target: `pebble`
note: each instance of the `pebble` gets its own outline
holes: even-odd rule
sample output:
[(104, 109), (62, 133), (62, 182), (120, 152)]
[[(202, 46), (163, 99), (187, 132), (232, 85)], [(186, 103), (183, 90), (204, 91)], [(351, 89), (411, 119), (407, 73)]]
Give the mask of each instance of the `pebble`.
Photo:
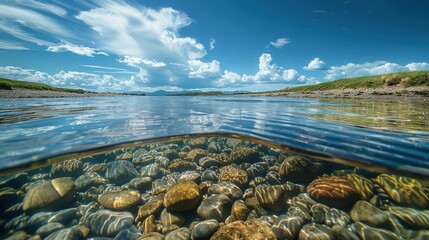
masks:
[(188, 159), (193, 162), (199, 162), (200, 159), (206, 157), (208, 155), (207, 151), (204, 150), (199, 148), (194, 148), (196, 149), (192, 149), (187, 155), (187, 159)]
[(67, 228), (54, 232), (44, 239), (47, 240), (80, 240), (84, 238), (82, 233), (79, 229), (73, 228)]
[(89, 228), (93, 234), (98, 236), (109, 237), (114, 237), (122, 230), (129, 227), (133, 224), (133, 215), (128, 212), (117, 212), (103, 209), (98, 211), (94, 213), (90, 213), (86, 218), (84, 222), (85, 226)]
[(429, 211), (427, 210), (423, 211), (411, 208), (395, 206), (391, 206), (388, 211), (393, 214), (406, 228), (418, 230), (424, 229), (429, 230)]
[(314, 199), (318, 201), (331, 207), (337, 207), (339, 208), (352, 206), (358, 199), (359, 195), (354, 187), (346, 179), (341, 177), (335, 176), (327, 177), (329, 176), (323, 176), (325, 177), (320, 177), (314, 180), (308, 185), (307, 189), (307, 193)]
[(25, 173), (19, 173), (8, 176), (6, 176), (0, 177), (0, 189), (6, 187), (17, 189), (21, 188), (22, 186), (23, 185), (28, 182), (29, 178), (29, 174), (24, 172)]
[(233, 204), (231, 209), (230, 222), (241, 220), (241, 221), (245, 221), (250, 213), (250, 209), (248, 209), (243, 200), (236, 200)]
[(277, 185), (273, 186), (269, 186), (257, 187), (256, 190), (256, 196), (261, 206), (267, 209), (274, 210), (280, 210), (284, 207), (285, 203), (286, 192), (283, 186), (284, 185)]
[(106, 170), (105, 177), (113, 183), (118, 184), (122, 184), (127, 183), (133, 179), (134, 178), (138, 177), (138, 173), (134, 166), (131, 162), (127, 161), (114, 161), (110, 163), (109, 163)]
[(199, 159), (199, 165), (204, 168), (208, 168), (214, 166), (218, 166), (219, 164), (219, 160), (216, 159), (211, 157), (204, 157)]
[(165, 240), (186, 240), (190, 239), (191, 234), (188, 228), (183, 227), (169, 233), (165, 236)]
[(255, 163), (260, 161), (260, 156), (259, 152), (252, 148), (246, 147), (240, 147), (231, 152), (231, 162), (238, 164), (245, 163)]
[(219, 169), (219, 175), (218, 177), (219, 181), (230, 181), (240, 187), (245, 187), (248, 183), (249, 179), (247, 173), (243, 170), (237, 167), (230, 165), (229, 165)]
[(128, 190), (124, 191), (106, 193), (104, 194), (99, 197), (99, 203), (104, 207), (108, 209), (115, 210), (123, 210), (130, 209), (138, 205), (141, 201), (141, 196), (139, 192), (135, 190)]
[(210, 238), (219, 228), (219, 223), (217, 220), (213, 219), (211, 220), (207, 220), (197, 223), (193, 228), (191, 235), (192, 239), (197, 240), (199, 240), (210, 239)]
[(392, 232), (384, 229), (376, 228), (371, 227), (360, 222), (355, 222), (355, 226), (357, 233), (362, 240), (398, 240), (401, 238)]
[(218, 178), (216, 172), (212, 170), (208, 169), (209, 170), (205, 170), (202, 174), (202, 181), (207, 181), (216, 182), (214, 183), (218, 182)]
[(138, 240), (164, 240), (164, 235), (160, 233), (156, 232), (152, 232), (146, 235), (140, 236), (140, 237), (136, 239)]
[(202, 219), (207, 220), (211, 219), (215, 219), (219, 222), (223, 222), (226, 218), (228, 213), (230, 213), (230, 209), (232, 205), (232, 202), (229, 197), (223, 194), (213, 194), (203, 199), (197, 210), (197, 215)]
[(356, 202), (353, 207), (350, 213), (351, 218), (356, 222), (361, 222), (373, 227), (384, 227), (387, 223), (389, 220), (389, 215), (388, 213), (384, 211), (379, 209), (373, 205), (368, 202), (361, 200), (357, 202)]
[(54, 223), (49, 223), (45, 225), (44, 225), (36, 230), (36, 234), (37, 234), (44, 238), (52, 233), (64, 228), (66, 227), (64, 225), (59, 223), (53, 222)]
[(220, 182), (218, 183), (213, 185), (209, 187), (208, 192), (210, 194), (223, 194), (234, 200), (242, 198), (243, 194), (243, 192), (238, 186), (231, 182)]
[(152, 163), (148, 165), (142, 167), (140, 171), (140, 176), (143, 177), (149, 177), (153, 179), (157, 177), (159, 175), (160, 171), (160, 167), (158, 163)]
[(337, 240), (360, 240), (360, 238), (354, 233), (347, 228), (343, 226), (338, 225), (334, 225), (332, 228), (333, 233)]
[(149, 189), (151, 189), (150, 188), (152, 184), (152, 179), (149, 177), (140, 177), (132, 179), (128, 185), (128, 188), (136, 190), (143, 192)]
[(71, 160), (66, 160), (52, 165), (50, 173), (50, 177), (52, 178), (65, 177), (77, 177), (81, 175), (83, 171), (83, 164), (80, 160), (76, 159), (69, 159)]
[(298, 235), (300, 230), (304, 223), (304, 220), (298, 217), (291, 217), (287, 215), (280, 215), (275, 221), (273, 224), (272, 228), (271, 228), (275, 235), (276, 235), (277, 239), (296, 239)]
[(299, 234), (299, 239), (302, 240), (316, 240), (314, 239), (321, 240), (335, 240), (335, 237), (332, 230), (329, 228), (323, 225), (315, 223), (309, 223), (305, 225), (304, 225), (301, 230)]
[(106, 184), (108, 181), (95, 172), (89, 172), (91, 173), (86, 173), (78, 177), (75, 181), (76, 190), (79, 191), (83, 192), (87, 190), (91, 187), (97, 187), (101, 185)]
[(138, 213), (138, 218), (143, 219), (149, 216), (150, 215), (155, 215), (159, 213), (163, 204), (165, 193), (164, 195), (163, 193), (158, 195), (148, 203), (145, 204), (140, 207)]
[(150, 233), (155, 231), (156, 229), (155, 217), (153, 215), (149, 215), (151, 216), (146, 217), (142, 224), (143, 230), (143, 234), (146, 235)]
[(283, 181), (304, 182), (310, 182), (321, 174), (323, 170), (322, 165), (315, 163), (309, 159), (305, 157), (299, 156), (290, 156), (283, 161), (280, 166), (279, 173)]
[(74, 198), (75, 188), (74, 181), (68, 178), (58, 178), (50, 181), (47, 181), (29, 190), (29, 192), (25, 195), (23, 203), (23, 210), (27, 212), (34, 212), (46, 210), (55, 210), (65, 206), (71, 202)]
[(261, 221), (256, 219), (250, 219), (245, 222), (241, 221), (236, 221), (228, 224), (220, 228), (213, 235), (210, 239), (213, 240), (254, 240), (258, 239), (273, 240), (277, 239), (275, 235), (268, 225)]
[(185, 161), (178, 161), (169, 165), (168, 169), (174, 172), (182, 172), (186, 171), (195, 170), (197, 169), (197, 165), (193, 162)]
[(184, 226), (185, 221), (185, 217), (181, 212), (171, 211), (167, 209), (164, 209), (161, 213), (160, 218), (161, 224), (164, 226), (172, 225), (172, 224), (176, 225), (180, 227)]
[(177, 183), (170, 188), (165, 196), (164, 201), (164, 205), (167, 209), (175, 211), (188, 211), (192, 209), (197, 205), (199, 201), (201, 196), (200, 191), (198, 186), (194, 181), (185, 180)]
[(360, 197), (361, 200), (365, 200), (368, 201), (375, 195), (376, 191), (376, 190), (373, 183), (368, 179), (363, 176), (359, 175), (355, 173), (351, 173), (346, 175), (347, 180), (352, 184), (358, 193)]

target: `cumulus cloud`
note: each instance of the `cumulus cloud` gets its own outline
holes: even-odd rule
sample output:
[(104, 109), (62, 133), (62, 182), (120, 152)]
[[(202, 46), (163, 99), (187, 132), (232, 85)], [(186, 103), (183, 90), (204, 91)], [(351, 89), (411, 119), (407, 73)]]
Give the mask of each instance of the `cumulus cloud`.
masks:
[(326, 68), (326, 65), (324, 61), (320, 60), (320, 58), (314, 58), (313, 60), (308, 63), (308, 65), (303, 67), (304, 70), (322, 70)]
[(423, 62), (414, 62), (409, 64), (408, 64), (404, 67), (406, 67), (411, 71), (428, 71), (429, 69), (429, 63)]
[(237, 86), (241, 85), (241, 81), (242, 77), (238, 74), (237, 73), (226, 70), (225, 70), (221, 77), (216, 81), (216, 85), (219, 87), (228, 86)]
[(161, 59), (161, 61), (169, 62), (186, 61), (203, 57), (207, 54), (204, 46), (195, 39), (190, 37), (183, 37), (179, 36), (179, 30), (186, 26), (190, 25), (192, 21), (186, 14), (171, 8), (162, 8), (158, 10), (141, 6), (132, 6), (126, 3), (117, 1), (100, 1), (98, 7), (87, 11), (82, 11), (77, 15), (77, 19), (81, 20), (93, 29), (97, 35), (95, 36), (102, 45), (103, 49), (107, 49), (111, 52), (121, 56), (130, 56), (139, 57), (145, 59)]
[(62, 43), (57, 45), (49, 46), (46, 51), (57, 52), (64, 52), (69, 51), (76, 54), (85, 56), (92, 57), (95, 55), (103, 55), (108, 56), (108, 54), (97, 49), (92, 48), (80, 45), (75, 45), (66, 41), (62, 41)]
[(220, 64), (221, 63), (216, 60), (214, 60), (210, 62), (205, 62), (198, 60), (191, 60), (187, 63), (189, 63), (190, 70), (189, 75), (190, 78), (204, 78), (212, 76), (218, 76), (220, 71)]
[(270, 44), (266, 46), (268, 47), (272, 46), (276, 48), (281, 48), (285, 45), (290, 43), (290, 40), (287, 38), (280, 38), (274, 41), (275, 42), (270, 42)]

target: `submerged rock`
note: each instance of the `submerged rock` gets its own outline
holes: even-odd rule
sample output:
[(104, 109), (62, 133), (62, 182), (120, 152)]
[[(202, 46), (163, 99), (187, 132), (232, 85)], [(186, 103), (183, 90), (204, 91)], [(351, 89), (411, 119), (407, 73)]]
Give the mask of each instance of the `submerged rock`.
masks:
[(329, 228), (323, 225), (314, 223), (310, 223), (303, 226), (299, 234), (299, 239), (302, 240), (311, 240), (315, 239), (320, 240), (335, 240), (335, 237), (332, 230)]
[(238, 199), (242, 198), (243, 194), (242, 190), (236, 185), (234, 183), (230, 182), (219, 182), (221, 183), (213, 184), (213, 185), (209, 187), (208, 192), (210, 194), (223, 194), (227, 196), (232, 199)]
[(300, 156), (292, 156), (286, 158), (280, 165), (279, 173), (283, 181), (302, 182), (307, 182), (311, 181), (317, 177), (321, 174), (323, 169), (321, 164), (317, 164), (307, 158)]
[(65, 206), (71, 202), (74, 198), (75, 188), (74, 181), (68, 178), (58, 178), (50, 181), (47, 181), (29, 190), (29, 191), (25, 196), (23, 204), (23, 210), (27, 212), (35, 212), (45, 210), (55, 210)]
[(362, 240), (397, 240), (402, 239), (394, 233), (390, 231), (383, 229), (377, 228), (373, 228), (360, 222), (356, 222), (355, 225), (356, 231), (359, 236)]
[(165, 209), (161, 212), (160, 219), (160, 220), (162, 224), (164, 227), (170, 225), (176, 225), (180, 227), (184, 226), (185, 220), (185, 216), (180, 212), (171, 211), (167, 209)]
[(167, 209), (177, 211), (188, 211), (192, 209), (196, 206), (200, 199), (200, 191), (198, 186), (195, 182), (187, 180), (179, 182), (172, 186), (165, 196), (164, 201), (164, 205)]
[(277, 185), (273, 186), (269, 186), (257, 187), (256, 190), (256, 196), (261, 206), (268, 209), (273, 210), (278, 210), (282, 209), (286, 202), (286, 192), (283, 186), (284, 185)]
[(84, 223), (91, 231), (94, 235), (98, 236), (111, 237), (115, 236), (122, 230), (131, 227), (133, 223), (133, 215), (128, 212), (116, 212), (108, 210), (100, 210), (94, 213), (90, 213), (90, 215), (86, 217)]
[(91, 187), (97, 187), (101, 185), (106, 184), (108, 181), (95, 172), (89, 172), (91, 173), (86, 173), (77, 178), (75, 182), (76, 190), (82, 192), (87, 190)]
[(214, 194), (210, 196), (203, 199), (200, 205), (197, 210), (197, 213), (200, 218), (205, 220), (214, 219), (215, 219), (220, 222), (224, 221), (229, 213), (230, 213), (230, 209), (232, 205), (232, 200), (231, 202), (230, 198), (223, 194)]
[(169, 233), (165, 236), (165, 240), (189, 240), (191, 235), (191, 234), (188, 228), (183, 227)]
[(280, 215), (275, 221), (272, 226), (272, 230), (278, 239), (295, 239), (298, 235), (301, 228), (304, 223), (303, 219), (299, 217), (293, 217), (286, 215)]
[(406, 228), (411, 229), (420, 230), (424, 229), (429, 230), (429, 212), (428, 210), (422, 211), (416, 209), (404, 207), (392, 206), (389, 208), (389, 212), (393, 214)]
[(228, 224), (220, 228), (215, 232), (211, 238), (213, 240), (255, 240), (260, 239), (271, 240), (275, 240), (277, 239), (273, 232), (267, 224), (263, 222), (256, 219), (250, 219), (245, 222), (241, 221), (236, 221)]
[(246, 147), (240, 147), (233, 151), (232, 151), (230, 156), (232, 164), (233, 163), (239, 164), (244, 163), (255, 163), (260, 161), (260, 156), (259, 152), (252, 148)]
[(138, 218), (143, 219), (149, 216), (150, 215), (155, 215), (159, 213), (163, 204), (165, 194), (160, 194), (158, 195), (148, 203), (145, 204), (140, 207), (138, 213)]
[(207, 220), (197, 223), (193, 228), (191, 235), (192, 239), (197, 240), (199, 240), (210, 239), (210, 238), (219, 228), (219, 223), (217, 220), (213, 219), (211, 220)]
[(208, 155), (207, 151), (203, 150), (199, 148), (194, 148), (196, 149), (192, 149), (187, 155), (187, 159), (188, 159), (193, 162), (197, 162), (202, 158), (206, 157)]
[(232, 182), (240, 187), (245, 187), (248, 183), (249, 179), (247, 173), (243, 170), (237, 167), (230, 165), (228, 166), (222, 167), (219, 171), (219, 175), (218, 177), (219, 181), (230, 181)]
[(110, 163), (109, 163), (106, 170), (105, 177), (112, 182), (118, 184), (122, 184), (126, 183), (130, 181), (134, 178), (138, 177), (138, 173), (134, 166), (131, 162), (127, 161), (114, 161)]
[(101, 195), (99, 199), (99, 203), (104, 207), (113, 210), (124, 210), (132, 208), (138, 205), (141, 201), (141, 196), (139, 192), (135, 190), (125, 190), (127, 191), (112, 192)]
[(146, 166), (143, 166), (140, 171), (140, 176), (143, 177), (147, 177), (156, 178), (160, 172), (160, 167), (158, 163), (153, 163)]
[(83, 164), (80, 160), (76, 159), (72, 159), (70, 160), (66, 160), (52, 165), (50, 175), (51, 178), (64, 177), (76, 177), (82, 174), (83, 170)]
[(320, 202), (332, 207), (346, 207), (351, 206), (359, 199), (359, 195), (353, 185), (349, 181), (342, 177), (334, 176), (329, 177), (325, 176), (326, 177), (320, 177), (314, 180), (309, 184), (307, 188), (307, 192), (311, 197)]

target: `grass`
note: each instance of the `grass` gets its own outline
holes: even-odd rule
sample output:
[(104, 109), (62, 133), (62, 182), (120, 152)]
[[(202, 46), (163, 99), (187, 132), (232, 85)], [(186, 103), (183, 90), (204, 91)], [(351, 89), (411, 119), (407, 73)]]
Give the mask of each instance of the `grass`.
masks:
[(315, 85), (297, 87), (275, 91), (273, 92), (295, 92), (318, 91), (324, 90), (343, 89), (371, 88), (392, 87), (404, 87), (425, 86), (429, 86), (429, 71), (417, 71), (415, 72), (402, 72), (382, 75), (363, 77), (342, 79), (330, 82), (327, 82)]
[(17, 88), (35, 90), (48, 90), (62, 92), (83, 93), (87, 92), (81, 89), (60, 88), (58, 88), (43, 84), (31, 82), (13, 80), (2, 78), (0, 78), (0, 89), (7, 90), (12, 90), (13, 88)]

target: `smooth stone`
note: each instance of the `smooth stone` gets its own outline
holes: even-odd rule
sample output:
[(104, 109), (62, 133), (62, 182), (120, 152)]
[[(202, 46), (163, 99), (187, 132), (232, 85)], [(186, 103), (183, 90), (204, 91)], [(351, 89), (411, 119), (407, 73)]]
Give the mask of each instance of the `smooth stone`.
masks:
[(64, 225), (59, 223), (54, 222), (45, 225), (37, 229), (36, 234), (40, 235), (41, 237), (45, 237), (61, 229), (65, 228), (65, 226)]
[(177, 182), (186, 181), (192, 181), (198, 184), (201, 182), (201, 174), (199, 172), (195, 171), (187, 171), (182, 174), (177, 181)]
[(420, 182), (414, 179), (395, 175), (381, 174), (374, 180), (381, 186), (394, 202), (401, 206), (414, 208), (421, 209), (428, 209), (429, 205), (429, 196), (425, 192)]
[(402, 239), (394, 233), (390, 231), (384, 229), (376, 228), (371, 227), (360, 222), (356, 222), (355, 225), (356, 231), (359, 236), (362, 240), (397, 240)]
[(165, 235), (171, 232), (180, 228), (180, 227), (174, 224), (170, 224), (172, 225), (168, 225), (162, 228), (162, 233)]
[(265, 178), (266, 178), (268, 184), (273, 185), (278, 185), (282, 184), (282, 181), (280, 176), (279, 173), (273, 171), (269, 171), (266, 176)]
[(73, 228), (79, 230), (82, 234), (85, 240), (87, 238), (90, 232), (90, 229), (83, 225), (80, 224), (78, 225), (73, 226)]
[(127, 161), (113, 161), (108, 164), (107, 169), (105, 175), (106, 178), (113, 183), (118, 184), (122, 184), (126, 183), (130, 181), (134, 178), (138, 177), (138, 173), (134, 166), (131, 162)]
[(138, 213), (138, 217), (139, 219), (143, 219), (151, 215), (157, 215), (160, 211), (163, 204), (165, 194), (159, 194), (153, 199), (140, 207)]
[(171, 211), (167, 209), (164, 209), (161, 213), (160, 218), (161, 224), (164, 226), (172, 225), (172, 224), (176, 225), (180, 227), (184, 226), (185, 222), (185, 216), (180, 212)]
[(237, 167), (230, 165), (229, 165), (219, 169), (219, 175), (218, 177), (219, 181), (230, 181), (240, 187), (244, 187), (248, 184), (249, 180), (247, 173), (247, 172)]
[(191, 234), (188, 228), (183, 227), (169, 233), (165, 236), (165, 240), (189, 240), (191, 235)]
[(152, 179), (149, 177), (140, 177), (132, 179), (128, 185), (128, 188), (135, 190), (144, 191), (149, 190), (152, 185)]
[(74, 181), (68, 178), (58, 178), (50, 181), (47, 181), (29, 190), (29, 192), (25, 195), (23, 203), (23, 210), (26, 212), (34, 212), (46, 210), (55, 210), (65, 206), (71, 202), (74, 198), (75, 188)]
[(71, 160), (66, 160), (52, 165), (50, 175), (51, 178), (66, 177), (76, 177), (81, 175), (83, 171), (83, 164), (80, 160), (76, 159), (69, 159)]
[(376, 191), (376, 190), (373, 183), (368, 179), (363, 176), (359, 175), (355, 173), (350, 173), (352, 174), (348, 174), (345, 176), (348, 180), (354, 187), (357, 191), (360, 196), (360, 199), (368, 201), (375, 195)]
[(200, 138), (195, 138), (186, 140), (185, 143), (188, 147), (192, 149), (197, 148), (206, 149), (208, 145), (207, 140), (205, 137), (198, 137)]
[(248, 216), (250, 213), (250, 211), (245, 204), (243, 200), (238, 200), (234, 202), (231, 209), (231, 216), (230, 214), (231, 220), (229, 221), (238, 221), (236, 220), (246, 221)]
[(409, 229), (420, 230), (424, 229), (429, 230), (429, 211), (427, 210), (423, 211), (411, 208), (395, 206), (390, 206), (389, 208), (389, 212), (395, 216), (405, 227)]
[[(302, 219), (305, 223), (311, 222), (313, 220), (311, 215), (309, 210), (306, 208), (302, 206), (293, 206), (289, 207), (287, 214), (291, 216), (292, 217), (298, 217)], [(314, 213), (313, 214), (314, 216)]]
[(215, 183), (219, 180), (218, 179), (216, 172), (213, 170), (207, 169), (209, 170), (205, 170), (202, 174), (202, 181), (210, 181)]
[(410, 230), (406, 230), (402, 232), (401, 236), (406, 239), (421, 240), (425, 240), (429, 239), (429, 231), (427, 230), (422, 230), (416, 231)]
[(330, 227), (334, 225), (336, 225), (347, 226), (350, 222), (351, 220), (347, 213), (344, 212), (340, 210), (333, 208), (329, 208), (328, 206), (321, 204), (316, 204), (311, 207), (311, 210), (314, 222), (317, 223), (324, 224)]
[(283, 181), (302, 182), (309, 182), (311, 181), (321, 174), (322, 170), (322, 166), (319, 164), (317, 164), (305, 157), (299, 156), (292, 156), (286, 158), (281, 164), (279, 169), (279, 173)]
[(208, 155), (207, 151), (204, 150), (199, 148), (194, 148), (196, 149), (192, 149), (187, 155), (187, 159), (188, 159), (193, 162), (198, 162), (199, 160), (200, 159), (206, 157)]
[(142, 223), (141, 226), (143, 229), (142, 233), (145, 235), (155, 231), (157, 229), (155, 221), (155, 219), (154, 215), (149, 215), (151, 216), (146, 217)]
[(268, 169), (268, 164), (267, 164), (263, 162), (259, 162), (261, 163), (252, 164), (249, 168), (245, 169), (250, 179), (254, 179), (258, 177), (265, 177)]
[(210, 194), (223, 194), (227, 196), (232, 199), (238, 199), (242, 198), (243, 194), (242, 190), (236, 185), (234, 183), (225, 181), (224, 182), (220, 182), (209, 187), (208, 192)]
[(258, 199), (254, 197), (250, 197), (252, 198), (246, 198), (245, 200), (245, 204), (249, 209), (253, 210), (260, 216), (268, 214), (260, 205)]
[(5, 240), (20, 240), (27, 239), (27, 233), (24, 231), (18, 231), (4, 239)]
[(388, 226), (389, 216), (385, 211), (379, 209), (373, 205), (368, 202), (361, 200), (357, 202), (356, 202), (352, 209), (350, 213), (351, 218), (356, 222), (361, 222), (373, 227), (380, 228), (384, 228), (387, 224)]
[(2, 213), (17, 203), (21, 202), (22, 200), (22, 196), (20, 196), (18, 191), (13, 188), (9, 187), (5, 187), (1, 189), (0, 190), (0, 213)]
[(219, 223), (217, 220), (213, 219), (211, 220), (206, 220), (198, 223), (193, 227), (191, 235), (192, 239), (197, 240), (199, 240), (210, 239), (210, 238), (219, 228)]
[(161, 168), (167, 169), (170, 164), (170, 160), (169, 159), (164, 157), (159, 156), (155, 158), (155, 162), (159, 164)]
[(142, 235), (135, 226), (132, 226), (119, 232), (113, 240), (122, 240), (124, 239), (129, 240), (133, 240), (137, 239)]
[(159, 175), (160, 171), (160, 167), (158, 163), (153, 163), (146, 166), (143, 166), (140, 171), (140, 176), (143, 177), (148, 177), (155, 178)]
[(255, 163), (260, 161), (260, 156), (259, 152), (252, 148), (244, 147), (240, 147), (232, 151), (230, 156), (231, 158), (231, 162), (238, 164), (243, 163)]
[(198, 185), (192, 181), (185, 180), (177, 183), (170, 188), (165, 196), (164, 201), (164, 205), (167, 209), (175, 211), (188, 211), (194, 208), (198, 203), (200, 199), (201, 194)]
[(272, 230), (278, 239), (295, 239), (298, 235), (304, 223), (304, 220), (298, 217), (291, 217), (287, 215), (280, 215), (275, 221), (272, 226)]
[(178, 161), (169, 165), (168, 169), (174, 172), (182, 172), (186, 171), (195, 170), (197, 169), (197, 165), (193, 162), (187, 161)]
[(208, 168), (213, 166), (217, 166), (221, 163), (218, 162), (220, 161), (216, 159), (211, 157), (204, 157), (199, 159), (199, 165), (204, 168)]
[(286, 202), (285, 200), (286, 194), (286, 192), (283, 186), (284, 185), (276, 185), (274, 186), (269, 186), (257, 187), (255, 190), (257, 199), (262, 207), (272, 210), (281, 210), (284, 206)]
[(213, 142), (209, 143), (209, 144), (207, 148), (209, 153), (221, 153), (222, 150), (220, 146), (218, 146), (220, 145), (214, 142)]
[(47, 240), (79, 240), (84, 239), (84, 237), (81, 231), (77, 229), (73, 228), (67, 228), (54, 232), (44, 239)]
[(333, 233), (337, 240), (360, 240), (360, 239), (356, 234), (352, 232), (347, 228), (343, 226), (338, 225), (334, 225), (332, 228)]
[(268, 225), (260, 220), (254, 219), (250, 219), (245, 222), (241, 221), (236, 221), (228, 224), (220, 228), (213, 235), (210, 239), (213, 240), (254, 240), (258, 239), (275, 240), (277, 239), (275, 235)]
[(323, 177), (320, 177), (314, 180), (309, 184), (307, 188), (307, 192), (313, 199), (329, 206), (334, 207), (343, 208), (351, 206), (359, 199), (359, 195), (353, 185), (349, 183), (349, 181), (342, 177), (334, 176), (327, 176)]
[(160, 233), (156, 232), (152, 232), (146, 235), (140, 236), (140, 237), (136, 239), (138, 240), (164, 240), (164, 235)]
[(97, 187), (101, 185), (106, 184), (108, 181), (95, 172), (90, 172), (92, 173), (85, 173), (85, 174), (78, 177), (75, 181), (76, 190), (79, 191), (83, 192), (87, 190), (91, 187)]
[(169, 158), (167, 159), (172, 160), (178, 158), (179, 158), (178, 152), (177, 151), (172, 149), (167, 149), (169, 150), (165, 150), (162, 154), (162, 157)]
[(332, 230), (326, 226), (314, 223), (310, 223), (303, 226), (299, 234), (299, 239), (302, 240), (335, 240), (335, 237)]
[(117, 235), (120, 231), (129, 227), (133, 224), (134, 218), (132, 214), (128, 212), (116, 212), (108, 210), (99, 210), (94, 213), (90, 213), (86, 218), (84, 222), (85, 226), (89, 228), (93, 234), (100, 236), (109, 237), (113, 237)]
[(230, 213), (230, 209), (232, 204), (232, 202), (229, 197), (223, 194), (212, 194), (212, 195), (203, 199), (200, 205), (197, 209), (197, 215), (202, 219), (207, 220), (211, 219), (215, 219), (220, 222), (224, 221), (229, 213)]
[(88, 166), (85, 170), (86, 173), (89, 173), (94, 172), (99, 174), (100, 175), (105, 175), (105, 173), (107, 169), (107, 164), (105, 163), (98, 163), (100, 164), (96, 164)]
[(108, 209), (115, 210), (123, 210), (130, 209), (138, 205), (141, 201), (141, 196), (139, 192), (135, 190), (128, 190), (124, 191), (106, 193), (104, 194), (99, 197), (99, 203), (104, 207)]

